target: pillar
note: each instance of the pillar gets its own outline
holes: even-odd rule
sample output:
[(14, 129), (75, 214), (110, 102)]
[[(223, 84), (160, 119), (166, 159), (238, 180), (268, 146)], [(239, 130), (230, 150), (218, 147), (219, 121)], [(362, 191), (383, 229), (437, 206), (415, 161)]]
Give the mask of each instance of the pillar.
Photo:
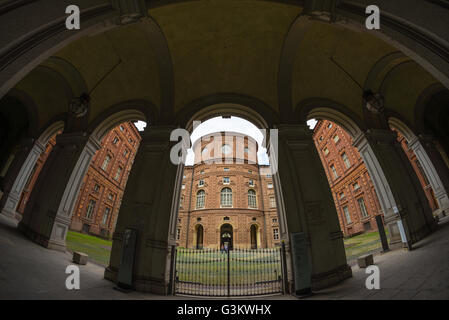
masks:
[(44, 166), (32, 191), (24, 213), (23, 218), (19, 224), (19, 229), (36, 243), (48, 248), (64, 251), (66, 247), (65, 242), (67, 231), (71, 221), (71, 216), (79, 191), (84, 176), (96, 151), (100, 148), (100, 142), (90, 138), (86, 133), (65, 133), (57, 136), (55, 145)]
[(340, 227), (336, 210), (325, 172), (314, 143), (312, 133), (306, 125), (280, 125), (278, 133), (278, 157), (274, 160), (270, 150), (270, 160), (273, 165), (276, 160), (278, 171), (274, 177), (280, 222), (281, 235), (286, 245), (288, 255), (287, 260), (296, 259), (292, 257), (288, 243), (289, 234), (300, 232), (304, 233), (310, 255), (312, 272), (311, 277), (311, 290), (319, 290), (334, 285), (343, 280), (352, 276), (351, 268), (347, 265), (342, 232)]
[(175, 245), (176, 225), (183, 171), (182, 165), (175, 165), (170, 160), (170, 150), (173, 144), (170, 140), (170, 133), (175, 128), (166, 126), (149, 126), (142, 134), (142, 139), (127, 183), (118, 217), (116, 228), (113, 237), (113, 244), (109, 266), (105, 269), (105, 278), (112, 281), (116, 282), (120, 268), (120, 264), (123, 232), (127, 229), (133, 229), (137, 231), (137, 239), (133, 272), (133, 285), (136, 290), (165, 295), (170, 292), (170, 278), (171, 250)]
[(424, 173), (428, 179), (438, 203), (439, 209), (433, 215), (437, 215), (442, 212), (449, 213), (449, 199), (447, 190), (449, 190), (449, 169), (444, 162), (444, 161), (433, 143), (433, 137), (426, 135), (420, 135), (420, 137), (415, 137), (410, 141), (408, 143), (409, 148), (413, 150), (423, 169)]
[(2, 209), (0, 214), (11, 217), (16, 217), (16, 209), (20, 199), (23, 190), (40, 155), (45, 150), (45, 146), (38, 140), (34, 142), (30, 139), (23, 144), (15, 157), (12, 165), (8, 171), (5, 186), (5, 191), (1, 200), (0, 205)]
[(404, 226), (406, 238), (401, 241), (411, 244), (421, 239), (429, 233), (435, 228), (435, 222), (432, 216), (430, 208), (424, 193), (415, 172), (398, 142), (393, 131), (380, 129), (371, 129), (364, 133), (354, 139), (354, 146), (358, 148), (359, 152), (363, 159), (374, 185), (384, 216), (384, 220), (389, 232), (390, 244), (401, 242), (400, 227), (399, 222)]

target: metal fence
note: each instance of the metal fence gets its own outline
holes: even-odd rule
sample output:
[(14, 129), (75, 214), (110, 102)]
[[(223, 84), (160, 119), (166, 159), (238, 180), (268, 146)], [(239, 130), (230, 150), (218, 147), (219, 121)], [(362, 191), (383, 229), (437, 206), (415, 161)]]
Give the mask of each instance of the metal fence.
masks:
[(193, 249), (177, 248), (175, 255), (174, 286), (174, 293), (199, 296), (247, 296), (283, 293), (283, 248), (257, 249), (236, 249), (230, 250), (208, 249)]

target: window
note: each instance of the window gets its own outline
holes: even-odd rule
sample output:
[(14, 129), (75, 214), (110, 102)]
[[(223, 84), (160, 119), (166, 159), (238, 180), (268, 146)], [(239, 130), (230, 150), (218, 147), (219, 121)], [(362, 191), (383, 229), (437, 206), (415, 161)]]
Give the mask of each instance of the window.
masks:
[(185, 184), (182, 184), (182, 189), (185, 189)]
[(232, 190), (229, 188), (225, 188), (221, 190), (221, 195), (220, 193), (221, 199), (221, 206), (224, 207), (232, 207)]
[(106, 156), (102, 165), (102, 169), (105, 171), (106, 171), (111, 160), (111, 156), (107, 155)]
[(349, 210), (347, 206), (346, 206), (344, 207), (343, 208), (344, 213), (346, 220), (347, 224), (353, 223), (352, 222), (350, 215)]
[(272, 175), (271, 174), (267, 174), (266, 177), (268, 179), (272, 178)]
[(278, 228), (274, 228), (273, 231), (273, 239), (275, 240), (279, 240), (279, 230)]
[(248, 191), (248, 207), (253, 208), (257, 208), (256, 192), (252, 189)]
[(123, 155), (125, 158), (127, 156), (129, 151), (126, 149), (125, 148)]
[(229, 154), (231, 151), (231, 147), (229, 145), (225, 144), (222, 146), (222, 153), (225, 154)]
[(179, 229), (177, 229), (176, 238), (178, 240), (180, 240), (180, 236), (181, 230)]
[(249, 148), (248, 147), (244, 147), (244, 152), (247, 153), (249, 152)]
[(186, 175), (183, 175), (183, 179), (187, 178), (186, 177)]
[(254, 180), (253, 179), (249, 179), (249, 186), (254, 186)]
[(339, 195), (339, 199), (341, 200), (345, 198), (345, 196), (344, 192), (341, 192)]
[(332, 128), (332, 123), (329, 123), (327, 127), (328, 129)]
[(197, 193), (197, 197), (196, 206), (197, 210), (199, 208), (204, 208), (205, 204), (205, 192), (204, 190), (200, 190)]
[(180, 206), (178, 207), (182, 208), (183, 207), (184, 197), (185, 196), (181, 196), (180, 199)]
[(198, 183), (199, 188), (200, 187), (204, 186), (204, 184), (205, 184), (203, 179), (200, 179)]
[(119, 140), (118, 136), (117, 138), (116, 136), (113, 140), (113, 142), (112, 142), (114, 145), (117, 144), (117, 143)]
[(120, 125), (120, 129), (123, 133), (124, 129), (123, 125)]
[(225, 173), (226, 172), (230, 171), (230, 169), (226, 167), (224, 169)]
[(328, 155), (329, 153), (329, 149), (327, 148), (326, 147), (323, 151), (325, 155)]
[(338, 135), (335, 135), (333, 139), (335, 144), (336, 143), (340, 140), (340, 139)]
[(357, 181), (356, 184), (355, 182), (353, 186), (354, 190), (358, 190), (360, 187)]
[(107, 223), (110, 212), (110, 208), (106, 208), (103, 216), (102, 223), (104, 226)]
[(208, 149), (209, 148), (205, 147), (201, 150), (203, 151), (201, 152), (204, 157), (207, 153)]
[(100, 190), (100, 185), (96, 184), (95, 184), (93, 189), (95, 192), (99, 192)]
[(277, 218), (273, 218), (272, 221), (272, 223), (277, 223), (278, 221), (278, 219)]
[(251, 174), (252, 174), (252, 170), (248, 170), (248, 173)]
[(122, 168), (120, 167), (118, 167), (116, 174), (114, 178), (114, 179), (118, 181), (120, 179), (121, 171), (122, 173)]
[(272, 189), (273, 188), (273, 184), (272, 183), (268, 183), (267, 185), (268, 189)]
[(205, 172), (206, 171), (202, 170), (201, 169), (200, 174), (204, 174)]
[(228, 177), (223, 177), (223, 184), (230, 184), (230, 178)]
[(330, 167), (334, 177), (334, 179), (337, 179), (338, 178), (338, 174), (334, 165), (331, 165)]
[(362, 217), (363, 218), (369, 217), (368, 216), (368, 215), (364, 201), (364, 199), (363, 198), (359, 198), (358, 200), (357, 198), (357, 201), (359, 205), (361, 211)]
[(270, 207), (272, 208), (276, 207), (276, 200), (274, 196), (271, 196), (270, 199)]
[(86, 211), (86, 217), (90, 219), (92, 218), (93, 212), (95, 208), (96, 202), (94, 200), (90, 200)]
[(346, 153), (343, 153), (342, 155), (342, 159), (347, 169), (351, 167), (351, 164), (348, 157)]
[(114, 194), (110, 193), (109, 192), (108, 199), (111, 201), (113, 201), (114, 197)]

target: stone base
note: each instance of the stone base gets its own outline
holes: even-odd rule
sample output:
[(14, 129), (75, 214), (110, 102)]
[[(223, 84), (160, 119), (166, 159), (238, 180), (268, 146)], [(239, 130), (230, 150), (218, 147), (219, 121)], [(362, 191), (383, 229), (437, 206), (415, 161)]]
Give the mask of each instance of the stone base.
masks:
[[(134, 276), (133, 284), (135, 291), (146, 292), (165, 296), (170, 294), (169, 285), (166, 281), (159, 279), (145, 277), (139, 276)], [(117, 284), (118, 274), (118, 270), (115, 268), (110, 266), (105, 269), (104, 278), (113, 282)]]
[(80, 252), (73, 252), (73, 262), (80, 265), (86, 265), (87, 263), (88, 255), (84, 253)]
[(368, 255), (364, 255), (358, 258), (357, 261), (359, 268), (366, 268), (369, 266), (374, 264), (373, 254), (368, 254)]
[(346, 264), (328, 272), (312, 275), (312, 290), (315, 291), (324, 289), (333, 286), (346, 279), (352, 277), (352, 269)]
[(58, 241), (55, 241), (44, 235), (42, 235), (38, 233), (22, 223), (19, 223), (18, 228), (19, 231), (21, 232), (32, 241), (46, 248), (59, 251), (65, 252), (66, 250), (66, 245)]
[(6, 217), (15, 219), (16, 213), (6, 209), (5, 207), (0, 213), (0, 215), (6, 216)]

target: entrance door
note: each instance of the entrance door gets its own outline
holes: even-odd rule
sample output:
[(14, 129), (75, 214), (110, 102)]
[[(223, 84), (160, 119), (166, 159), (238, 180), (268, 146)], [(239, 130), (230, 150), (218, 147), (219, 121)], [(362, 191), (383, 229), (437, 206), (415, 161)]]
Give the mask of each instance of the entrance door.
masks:
[(220, 248), (227, 248), (230, 250), (234, 249), (233, 248), (233, 229), (231, 225), (229, 224), (224, 224), (221, 226), (220, 233)]
[(197, 227), (196, 244), (196, 248), (198, 249), (202, 249), (203, 247), (203, 227), (202, 225), (198, 225)]
[(251, 225), (250, 232), (251, 245), (251, 249), (257, 249), (257, 226), (255, 225)]

